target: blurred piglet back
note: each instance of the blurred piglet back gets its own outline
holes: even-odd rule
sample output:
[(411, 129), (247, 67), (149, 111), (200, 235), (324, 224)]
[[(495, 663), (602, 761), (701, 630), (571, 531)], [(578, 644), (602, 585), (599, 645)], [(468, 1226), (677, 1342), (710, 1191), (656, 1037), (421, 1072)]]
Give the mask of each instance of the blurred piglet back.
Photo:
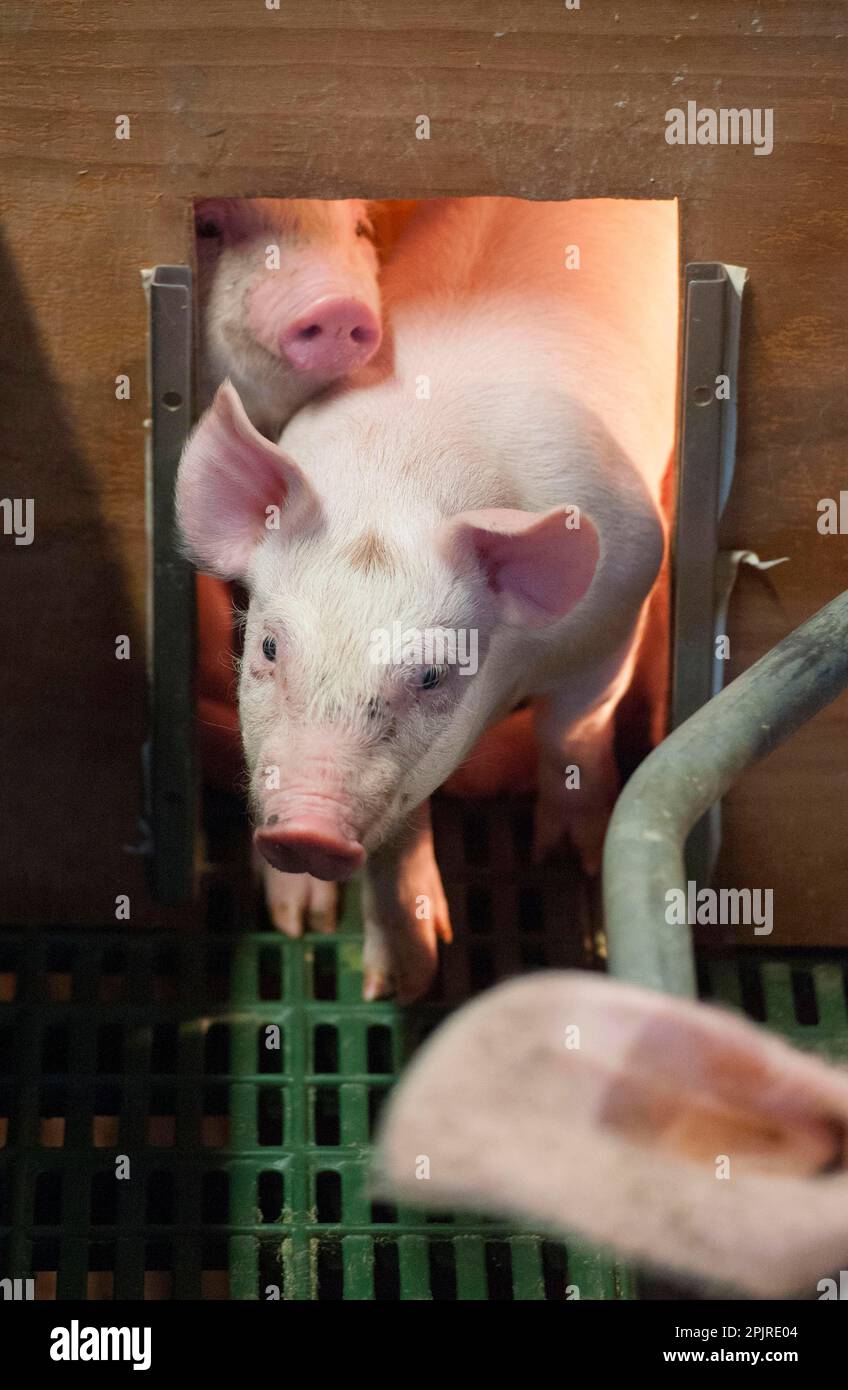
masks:
[[(508, 982), (463, 1008), (441, 1028), (415, 1058), (388, 1105), (378, 1144), (380, 1194), (441, 1210), (455, 1206), (512, 1214), (560, 1232), (573, 1232), (655, 1266), (760, 1297), (811, 1296), (848, 1255), (848, 1072), (805, 1054), (727, 1011), (584, 974), (551, 972)], [(429, 1159), (428, 1181), (420, 1181), (422, 1155)]]

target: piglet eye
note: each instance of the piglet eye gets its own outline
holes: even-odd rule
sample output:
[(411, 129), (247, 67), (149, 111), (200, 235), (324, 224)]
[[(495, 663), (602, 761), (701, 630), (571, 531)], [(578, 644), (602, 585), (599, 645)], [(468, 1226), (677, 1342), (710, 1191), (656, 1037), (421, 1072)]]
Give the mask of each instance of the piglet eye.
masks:
[(277, 643), (275, 638), (271, 636), (266, 636), (263, 641), (262, 646), (263, 653), (269, 662), (273, 662), (276, 660), (277, 648)]
[(222, 236), (222, 231), (220, 225), (212, 219), (200, 217), (196, 222), (196, 235), (200, 238), (216, 238)]
[(443, 666), (437, 666), (433, 665), (424, 669), (421, 676), (419, 685), (421, 690), (431, 690), (438, 686), (442, 681), (447, 673), (447, 668)]
[(362, 220), (358, 220), (355, 229), (355, 233), (357, 237), (362, 237), (364, 236), (374, 241), (374, 234), (369, 224)]

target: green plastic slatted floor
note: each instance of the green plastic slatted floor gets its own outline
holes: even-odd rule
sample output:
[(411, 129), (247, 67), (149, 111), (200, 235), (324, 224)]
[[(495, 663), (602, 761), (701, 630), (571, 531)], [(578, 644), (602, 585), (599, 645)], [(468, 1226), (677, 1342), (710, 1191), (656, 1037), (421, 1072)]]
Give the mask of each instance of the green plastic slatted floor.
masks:
[[(593, 905), (572, 866), (533, 870), (528, 865), (526, 807), (442, 806), (439, 842), (458, 940), (446, 954), (434, 1001), (408, 1010), (362, 1003), (355, 895), (350, 895), (339, 935), (290, 942), (250, 921), (223, 878), (211, 881), (207, 933), (169, 934), (111, 928), (98, 931), (0, 931), (0, 1276), (36, 1276), (37, 1297), (529, 1300), (630, 1297), (629, 1275), (600, 1254), (474, 1216), (433, 1216), (371, 1204), (365, 1180), (371, 1133), (380, 1104), (406, 1058), (445, 1013), (470, 992), (525, 967), (592, 965)], [(848, 1057), (845, 977), (836, 963), (776, 962), (741, 967), (717, 959), (704, 966), (704, 989), (766, 1019), (801, 1042)]]

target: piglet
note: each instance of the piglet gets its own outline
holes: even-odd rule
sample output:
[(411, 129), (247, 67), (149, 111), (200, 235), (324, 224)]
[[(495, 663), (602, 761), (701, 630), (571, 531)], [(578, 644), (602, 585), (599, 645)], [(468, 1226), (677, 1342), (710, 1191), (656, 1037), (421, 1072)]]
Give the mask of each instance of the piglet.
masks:
[(848, 1072), (800, 1051), (724, 1009), (697, 1004), (583, 973), (545, 972), (492, 989), (450, 1018), (414, 1060), (388, 1105), (377, 1142), (380, 1195), (442, 1210), (455, 1206), (517, 1216), (533, 1224), (604, 1244), (651, 1265), (755, 1296), (835, 1297), (831, 1274), (848, 1259)]
[(201, 347), (199, 394), (202, 407), (208, 406), (217, 387), (228, 376), (236, 385), (248, 415), (259, 430), (269, 436), (277, 434), (294, 411), (318, 390), (366, 363), (380, 345), (381, 324), (377, 258), (368, 208), (361, 200), (206, 199), (195, 206)]
[[(535, 847), (541, 856), (569, 835), (594, 872), (618, 785), (613, 750), (614, 711), (629, 680), (642, 611), (663, 554), (663, 530), (654, 497), (673, 423), (639, 440), (640, 362), (628, 364), (614, 292), (606, 315), (593, 314), (563, 270), (562, 247), (573, 235), (570, 205), (478, 199), (436, 202), (413, 217), (386, 272), (392, 345), (349, 385), (299, 410), (275, 445), (254, 430), (232, 385), (223, 386), (184, 450), (178, 481), (178, 505), (185, 537), (202, 568), (244, 581), (251, 592), (238, 697), (259, 849), (307, 906), (314, 884), (363, 874), (365, 998), (394, 994), (403, 1003), (426, 993), (435, 972), (438, 937), (450, 938), (448, 912), (432, 846), (427, 798), (465, 758), (484, 730), (524, 699), (534, 699), (540, 755)], [(613, 238), (597, 252), (610, 276), (629, 251)]]

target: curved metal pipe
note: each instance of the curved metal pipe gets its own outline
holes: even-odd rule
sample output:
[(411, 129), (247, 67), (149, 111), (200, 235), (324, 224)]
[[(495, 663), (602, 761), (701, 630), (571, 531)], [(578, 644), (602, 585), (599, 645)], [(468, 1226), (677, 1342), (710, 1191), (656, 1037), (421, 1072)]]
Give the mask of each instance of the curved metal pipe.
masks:
[(632, 776), (618, 800), (607, 835), (603, 860), (603, 901), (611, 974), (670, 994), (694, 996), (696, 990), (691, 930), (666, 921), (667, 890), (687, 888), (683, 852), (688, 832), (709, 807), (722, 796), (747, 766), (770, 752), (848, 686), (848, 590), (804, 623), (681, 725), (653, 751)]

